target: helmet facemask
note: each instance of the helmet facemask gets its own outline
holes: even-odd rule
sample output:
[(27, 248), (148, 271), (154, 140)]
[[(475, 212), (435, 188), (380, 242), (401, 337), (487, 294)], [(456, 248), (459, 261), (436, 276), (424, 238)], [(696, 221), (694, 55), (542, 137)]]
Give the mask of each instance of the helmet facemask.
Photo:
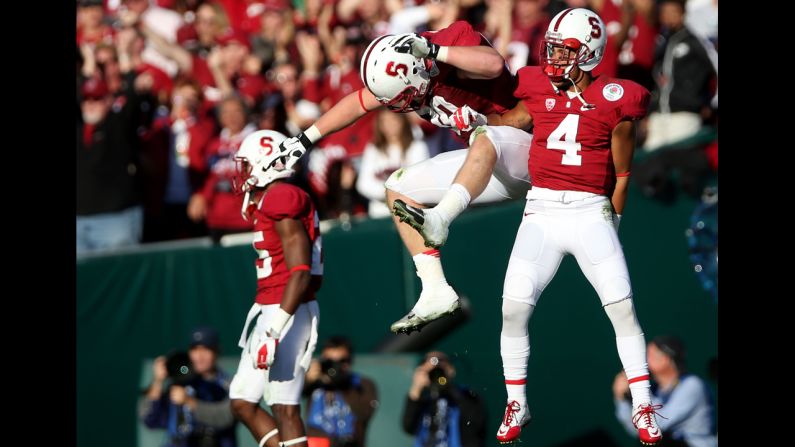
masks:
[(571, 79), (571, 72), (575, 66), (579, 67), (594, 58), (594, 53), (590, 51), (587, 45), (574, 38), (569, 38), (563, 39), (560, 33), (547, 32), (541, 50), (541, 59), (543, 71), (553, 82), (561, 82)]
[(236, 194), (242, 194), (251, 190), (256, 186), (257, 178), (252, 174), (253, 170), (253, 166), (249, 163), (248, 159), (237, 157), (235, 159), (236, 173), (233, 179), (233, 189)]
[(379, 99), (389, 110), (400, 113), (407, 113), (419, 109), (422, 97), (416, 87), (409, 86), (393, 98), (391, 100)]
[(278, 179), (290, 177), (295, 171), (285, 168), (283, 157), (275, 157), (268, 166), (259, 166), (255, 163), (250, 163), (247, 157), (235, 157), (236, 170), (236, 174), (233, 180), (233, 188), (236, 194), (245, 194), (242, 202), (241, 214), (245, 220), (249, 220), (257, 208), (257, 204), (252, 202), (252, 193), (258, 188), (263, 188)]
[(428, 81), (430, 78), (430, 73), (426, 70), (414, 68), (418, 75), (426, 81), (420, 84), (419, 88), (413, 85), (406, 75), (400, 70), (395, 71), (396, 75), (408, 86), (391, 99), (383, 98), (378, 98), (379, 101), (386, 106), (389, 110), (400, 113), (406, 113), (418, 110), (421, 108), (428, 89)]

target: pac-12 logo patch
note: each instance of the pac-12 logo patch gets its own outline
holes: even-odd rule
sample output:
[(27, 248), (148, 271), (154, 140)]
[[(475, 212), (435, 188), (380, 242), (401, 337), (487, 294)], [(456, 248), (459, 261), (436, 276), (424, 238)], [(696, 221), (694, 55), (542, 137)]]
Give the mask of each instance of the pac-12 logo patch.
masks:
[(603, 96), (609, 101), (616, 101), (620, 99), (623, 95), (624, 91), (623, 87), (618, 84), (614, 83), (610, 83), (603, 88)]
[(547, 98), (545, 102), (545, 104), (547, 111), (549, 111), (553, 109), (555, 105), (556, 101), (554, 98)]

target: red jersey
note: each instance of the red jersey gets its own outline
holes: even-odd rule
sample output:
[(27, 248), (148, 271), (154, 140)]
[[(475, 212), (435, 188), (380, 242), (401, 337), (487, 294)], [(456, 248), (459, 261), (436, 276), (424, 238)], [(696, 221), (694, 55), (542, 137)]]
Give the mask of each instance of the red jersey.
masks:
[[(463, 79), (457, 76), (457, 68), (451, 65), (436, 61), (439, 73), (430, 80), (429, 91), (425, 100), (428, 105), (431, 101), (433, 96), (441, 96), (447, 101), (459, 107), (466, 105), (470, 106), (473, 110), (485, 115), (496, 113), (502, 114), (516, 106), (517, 99), (510, 94), (516, 84), (516, 79), (506, 65), (499, 77), (492, 79)], [(458, 21), (441, 30), (425, 32), (420, 34), (431, 42), (443, 46), (491, 46), (487, 39), (473, 29), (469, 23), (464, 21)], [(460, 135), (466, 142), (469, 138), (469, 131)]]
[(620, 121), (641, 119), (646, 115), (650, 98), (648, 90), (632, 81), (601, 76), (594, 80), (582, 93), (582, 97), (596, 108), (584, 110), (578, 97), (569, 97), (566, 92), (556, 93), (549, 79), (539, 67), (524, 67), (518, 71), (518, 86), (514, 93), (525, 105), (533, 119), (534, 126), (528, 166), (532, 186), (556, 190), (586, 191), (602, 195), (611, 195), (615, 185), (615, 172), (612, 160), (611, 145), (612, 131)]
[(312, 282), (302, 302), (314, 301), (323, 272), (323, 266), (321, 253), (322, 243), (319, 227), (319, 218), (314, 205), (306, 192), (291, 184), (279, 182), (272, 185), (263, 196), (254, 215), (255, 238), (253, 245), (258, 254), (258, 258), (255, 262), (257, 274), (257, 287), (256, 304), (279, 304), (291, 273), (287, 268), (281, 239), (275, 228), (276, 222), (285, 218), (295, 219), (301, 222), (306, 230), (312, 246), (311, 268)]

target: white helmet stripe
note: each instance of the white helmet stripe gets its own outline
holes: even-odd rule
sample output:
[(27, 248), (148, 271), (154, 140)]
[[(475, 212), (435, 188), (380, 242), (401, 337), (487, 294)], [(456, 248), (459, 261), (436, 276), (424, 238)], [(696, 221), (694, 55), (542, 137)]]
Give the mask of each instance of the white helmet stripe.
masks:
[(575, 8), (567, 8), (569, 9), (563, 11), (560, 15), (554, 26), (554, 31), (557, 32), (560, 25), (563, 19), (568, 13), (569, 12), (573, 10)]

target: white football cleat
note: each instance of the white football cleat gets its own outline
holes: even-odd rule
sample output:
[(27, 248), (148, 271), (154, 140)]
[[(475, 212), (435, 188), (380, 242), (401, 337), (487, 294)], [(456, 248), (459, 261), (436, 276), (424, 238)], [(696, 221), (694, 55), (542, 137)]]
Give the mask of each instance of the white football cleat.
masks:
[(437, 211), (432, 208), (428, 209), (423, 209), (412, 206), (399, 199), (395, 199), (393, 206), (393, 214), (399, 217), (400, 221), (408, 224), (422, 235), (426, 246), (436, 248), (440, 247), (445, 243), (449, 233), (448, 226), (444, 221)]
[(411, 311), (405, 316), (391, 325), (392, 332), (409, 334), (414, 330), (419, 330), (432, 321), (446, 315), (451, 314), (460, 309), (461, 305), (459, 297), (455, 291), (451, 286), (444, 284), (444, 285), (424, 290), (422, 292), (419, 299)]

